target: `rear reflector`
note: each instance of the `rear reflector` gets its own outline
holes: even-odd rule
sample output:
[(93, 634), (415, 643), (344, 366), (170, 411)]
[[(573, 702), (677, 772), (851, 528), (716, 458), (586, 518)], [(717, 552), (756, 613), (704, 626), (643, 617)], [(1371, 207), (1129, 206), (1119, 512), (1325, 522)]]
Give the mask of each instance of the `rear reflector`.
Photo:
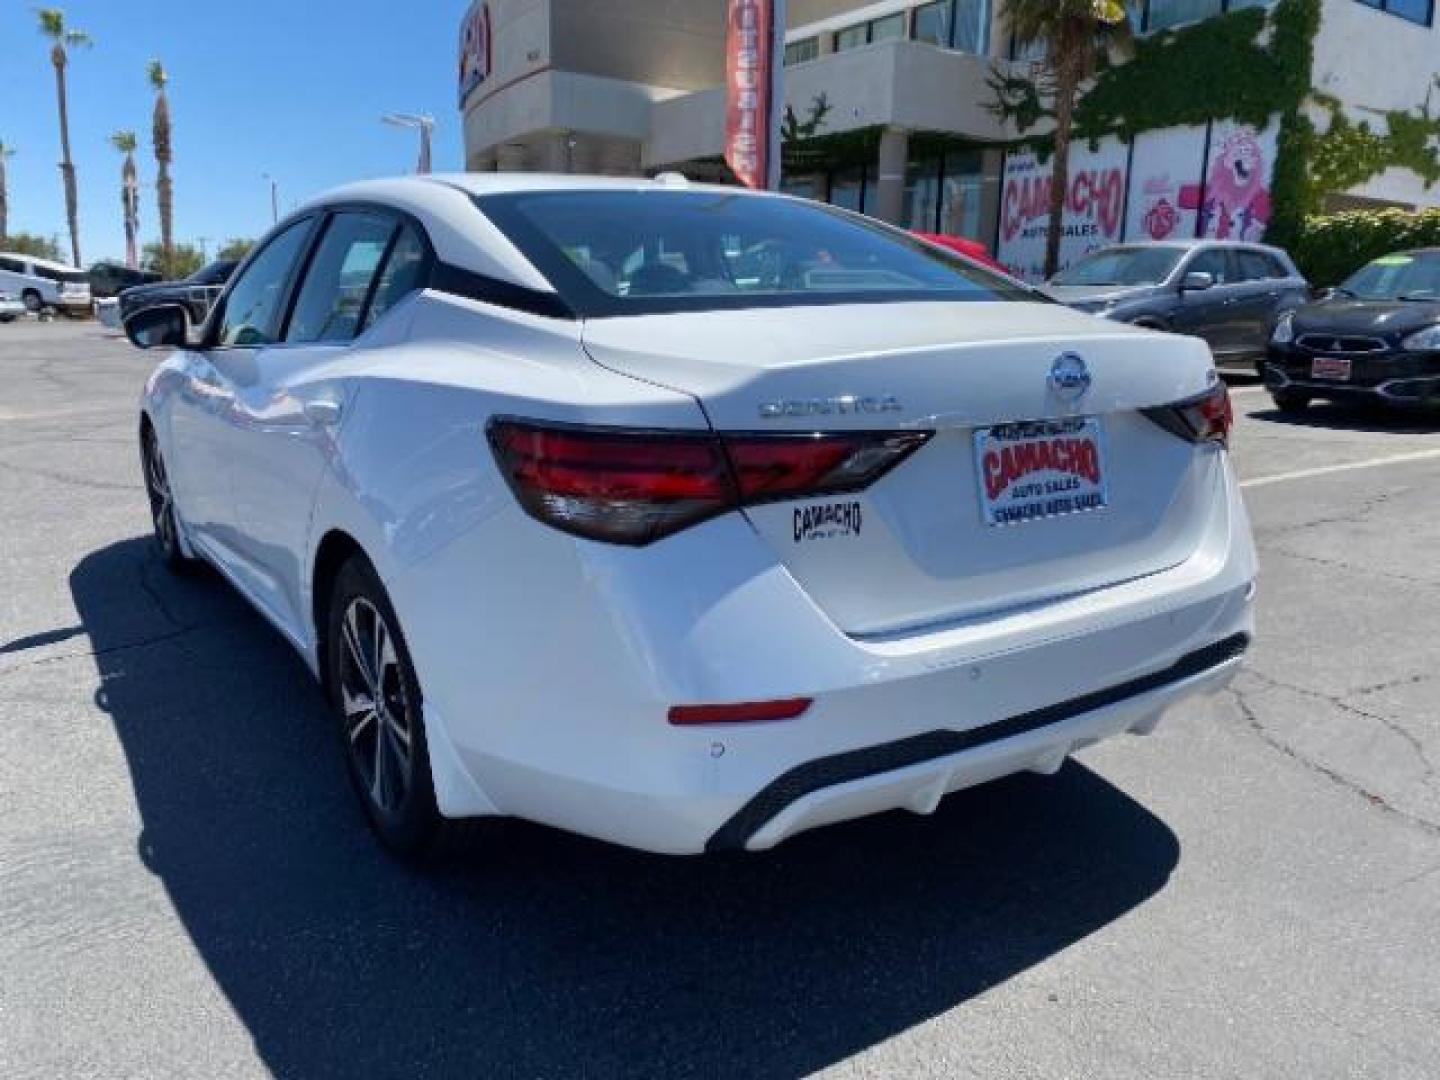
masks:
[(776, 721), (793, 719), (804, 713), (812, 703), (811, 698), (796, 698), (761, 702), (726, 704), (672, 706), (667, 716), (672, 725), (695, 725)]
[(1211, 441), (1226, 445), (1233, 423), (1233, 409), (1227, 385), (1222, 381), (1218, 381), (1211, 388), (1199, 395), (1170, 405), (1145, 409), (1144, 413), (1151, 420), (1172, 433), (1193, 442)]
[(931, 432), (723, 433), (585, 427), (496, 418), (487, 431), (500, 468), (523, 508), (537, 519), (576, 536), (634, 546), (649, 543), (721, 513), (762, 502), (823, 496), (864, 489), (929, 439)]

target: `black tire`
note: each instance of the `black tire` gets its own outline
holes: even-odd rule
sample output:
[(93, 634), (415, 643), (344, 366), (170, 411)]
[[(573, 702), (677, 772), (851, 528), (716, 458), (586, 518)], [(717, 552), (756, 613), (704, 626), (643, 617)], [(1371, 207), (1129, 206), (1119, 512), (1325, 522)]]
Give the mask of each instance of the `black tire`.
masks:
[(437, 807), (422, 716), (422, 696), (399, 621), (381, 581), (369, 561), (356, 554), (345, 563), (336, 576), (328, 605), (325, 661), (330, 698), (348, 774), (375, 833), (390, 851), (408, 860), (428, 855), (441, 837), (445, 824)]
[(172, 491), (170, 487), (168, 475), (153, 427), (147, 423), (143, 427), (141, 442), (141, 456), (145, 485), (151, 511), (153, 535), (159, 557), (167, 569), (175, 573), (181, 573), (193, 568), (193, 560), (186, 556), (180, 544)]
[(1307, 409), (1312, 399), (1309, 395), (1295, 391), (1279, 390), (1272, 390), (1271, 396), (1277, 410), (1286, 416), (1297, 416), (1303, 414)]
[(37, 314), (43, 309), (44, 305), (43, 299), (37, 290), (31, 289), (27, 289), (22, 292), (21, 298), (27, 310), (33, 314)]

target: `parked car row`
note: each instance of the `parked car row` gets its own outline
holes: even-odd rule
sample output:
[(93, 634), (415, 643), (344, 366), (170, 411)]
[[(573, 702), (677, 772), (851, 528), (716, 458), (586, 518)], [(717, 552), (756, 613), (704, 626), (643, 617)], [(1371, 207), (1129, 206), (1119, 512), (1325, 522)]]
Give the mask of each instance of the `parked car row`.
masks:
[(1113, 245), (1091, 253), (1052, 278), (1043, 288), (1049, 296), (1078, 310), (1143, 327), (1192, 335), (1208, 341), (1218, 367), (1257, 372), (1264, 380), (1278, 408), (1286, 413), (1304, 410), (1312, 400), (1365, 401), (1412, 407), (1440, 404), (1440, 248), (1393, 253), (1369, 263), (1336, 289), (1313, 290), (1285, 251), (1258, 244), (1197, 240)]
[(19, 300), (26, 311), (37, 313), (48, 308), (71, 314), (88, 314), (93, 303), (88, 273), (65, 264), (22, 253), (0, 252), (0, 290)]

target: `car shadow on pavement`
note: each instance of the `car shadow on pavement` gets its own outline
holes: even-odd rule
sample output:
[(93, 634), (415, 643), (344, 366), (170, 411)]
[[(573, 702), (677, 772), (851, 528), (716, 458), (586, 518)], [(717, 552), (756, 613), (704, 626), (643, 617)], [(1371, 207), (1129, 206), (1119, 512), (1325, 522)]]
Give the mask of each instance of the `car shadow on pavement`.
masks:
[(372, 842), (347, 782), (322, 699), (299, 658), (212, 573), (173, 578), (159, 567), (148, 540), (132, 539), (88, 554), (70, 576), (74, 599), (94, 648), (102, 704), (124, 748), (142, 822), (138, 856), (164, 883), (176, 913), (270, 1071), (282, 1077), (798, 1075), (829, 1065), (949, 1010), (1107, 925), (1160, 890), (1179, 859), (1179, 841), (1161, 820), (1091, 771), (1073, 762), (1053, 778), (1021, 777), (952, 796), (928, 819), (896, 813), (806, 834), (766, 855), (682, 858), (652, 857), (517, 822), (479, 826), (447, 858), (422, 871), (399, 865)]
[(1320, 430), (1337, 430), (1367, 433), (1401, 435), (1422, 434), (1440, 431), (1440, 411), (1428, 413), (1386, 408), (1380, 405), (1316, 402), (1300, 413), (1288, 414), (1273, 408), (1261, 408), (1247, 413), (1254, 420)]

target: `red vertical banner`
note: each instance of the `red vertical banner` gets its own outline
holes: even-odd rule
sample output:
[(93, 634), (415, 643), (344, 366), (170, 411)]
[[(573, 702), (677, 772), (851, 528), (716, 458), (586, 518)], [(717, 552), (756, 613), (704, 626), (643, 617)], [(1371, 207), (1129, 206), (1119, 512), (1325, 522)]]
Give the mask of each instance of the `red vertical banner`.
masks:
[(726, 43), (726, 117), (724, 158), (741, 183), (754, 189), (777, 186), (779, 160), (777, 76), (783, 28), (777, 25), (777, 0), (729, 0)]

